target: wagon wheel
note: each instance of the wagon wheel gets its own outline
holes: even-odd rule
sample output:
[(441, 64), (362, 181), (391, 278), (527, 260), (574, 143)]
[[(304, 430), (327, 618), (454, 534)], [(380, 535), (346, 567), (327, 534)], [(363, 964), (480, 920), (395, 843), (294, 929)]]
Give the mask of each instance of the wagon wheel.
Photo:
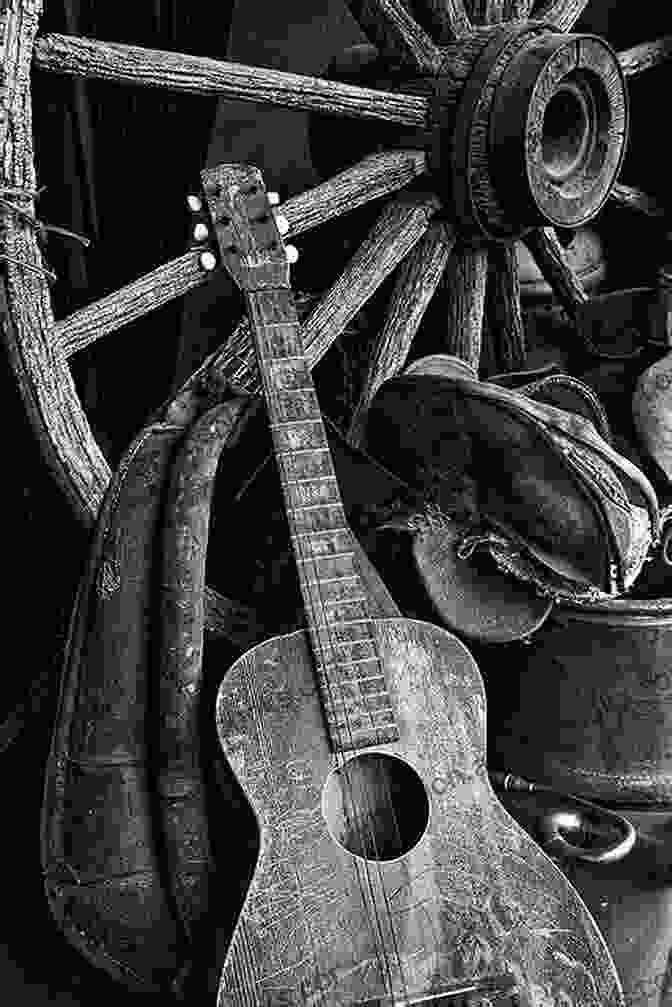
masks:
[[(574, 316), (587, 297), (567, 262), (553, 226), (575, 226), (593, 217), (609, 197), (653, 217), (663, 212), (646, 194), (617, 182), (627, 134), (627, 78), (672, 57), (672, 35), (616, 54), (597, 37), (567, 34), (589, 0), (351, 0), (347, 4), (377, 51), (373, 62), (377, 81), (367, 86), (69, 36), (38, 33), (42, 0), (1, 0), (0, 41), (3, 57), (0, 128), (3, 174), (0, 208), (7, 294), (3, 326), (24, 401), (50, 466), (84, 522), (93, 522), (110, 478), (110, 468), (92, 433), (69, 370), (69, 358), (98, 339), (210, 279), (213, 262), (197, 247), (114, 293), (62, 319), (55, 320), (35, 215), (36, 180), (31, 133), (30, 71), (68, 74), (287, 106), (370, 123), (373, 150), (350, 167), (279, 206), (291, 238), (374, 200), (384, 200), (378, 219), (338, 279), (321, 298), (304, 323), (304, 343), (315, 364), (388, 275), (395, 271), (386, 317), (370, 360), (348, 436), (358, 443), (366, 409), (380, 383), (402, 366), (433, 295), (445, 301), (443, 352), (456, 353), (478, 368), (489, 274), (488, 307), (494, 315), (500, 354), (510, 368), (524, 363), (524, 336), (513, 244), (522, 235), (562, 305)], [(230, 609), (210, 594), (209, 628), (225, 627)], [(255, 387), (254, 365), (247, 355), (248, 387)]]

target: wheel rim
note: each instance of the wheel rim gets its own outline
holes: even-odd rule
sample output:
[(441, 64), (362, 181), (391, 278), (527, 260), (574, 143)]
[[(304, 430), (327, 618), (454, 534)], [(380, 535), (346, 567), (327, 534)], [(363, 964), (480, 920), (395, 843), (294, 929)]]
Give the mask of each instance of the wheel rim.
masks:
[[(453, 219), (444, 215), (434, 193), (397, 193), (426, 172), (432, 157), (419, 149), (385, 153), (350, 172), (340, 213), (375, 199), (392, 197), (339, 287), (326, 294), (309, 324), (319, 357), (384, 278), (396, 270), (396, 283), (383, 329), (373, 352), (349, 435), (357, 443), (368, 404), (380, 383), (403, 365), (431, 298), (445, 298), (446, 351), (474, 363), (479, 360), (488, 262), (496, 264), (493, 295), (500, 321), (500, 351), (512, 368), (523, 362), (524, 340), (515, 257), (509, 235), (501, 245), (461, 240)], [(68, 355), (107, 332), (207, 280), (196, 248), (113, 296), (57, 322), (54, 317), (35, 228), (11, 211), (3, 212), (2, 253), (6, 260), (8, 304), (4, 327), (18, 381), (46, 457), (82, 521), (93, 522), (110, 479), (110, 468), (92, 433), (69, 372)], [(74, 69), (57, 62), (58, 38), (37, 38), (41, 3), (25, 0), (5, 10), (0, 32), (7, 81), (0, 130), (6, 191), (16, 190), (15, 204), (33, 215), (36, 184), (31, 135), (30, 66), (87, 75), (101, 72), (84, 61)], [(400, 65), (426, 75), (443, 47), (459, 46), (478, 33), (461, 0), (425, 0), (426, 16), (419, 26), (396, 0), (379, 0), (369, 4), (349, 4), (369, 38)], [(542, 108), (538, 158), (547, 177), (564, 184), (589, 162), (594, 143), (588, 127), (596, 102), (590, 89), (564, 75)], [(546, 0), (531, 7), (523, 0), (505, 4), (474, 0), (472, 18), (491, 24), (509, 17), (544, 19), (563, 41), (588, 0)], [(566, 262), (551, 226), (535, 226), (524, 238), (561, 302), (574, 314), (587, 297)], [(329, 218), (326, 197), (308, 194), (292, 198), (284, 205), (295, 235)], [(627, 76), (671, 58), (672, 44), (665, 39), (619, 54), (619, 67)], [(602, 203), (610, 193), (621, 202), (660, 217), (661, 209), (643, 194), (615, 182), (613, 170)], [(389, 115), (419, 123), (419, 98), (400, 94)], [(567, 120), (582, 113), (584, 125), (572, 138), (562, 126), (563, 111)], [(347, 299), (347, 310), (336, 311), (337, 292), (347, 286), (358, 291)], [(320, 87), (304, 102), (322, 102)], [(355, 104), (363, 97), (347, 93), (343, 99)], [(109, 65), (104, 72), (113, 78), (122, 72)], [(292, 91), (285, 103), (302, 106)], [(377, 114), (375, 100), (369, 99), (368, 115)], [(257, 100), (248, 81), (245, 99)], [(171, 72), (170, 86), (184, 86)], [(367, 269), (375, 272), (374, 282), (366, 282)], [(558, 137), (566, 142), (558, 155)]]

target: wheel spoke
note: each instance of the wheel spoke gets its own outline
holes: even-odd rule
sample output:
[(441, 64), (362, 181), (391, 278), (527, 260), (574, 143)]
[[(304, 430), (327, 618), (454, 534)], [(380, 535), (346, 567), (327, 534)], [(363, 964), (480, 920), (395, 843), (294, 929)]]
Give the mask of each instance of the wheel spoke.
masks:
[(524, 369), (526, 361), (525, 334), (521, 307), (519, 275), (514, 243), (503, 244), (495, 244), (489, 248), (490, 268), (486, 296), (486, 304), (487, 316), (490, 323), (490, 337), (493, 342), (492, 355), (496, 362), (497, 370), (509, 372)]
[(200, 57), (72, 36), (49, 34), (36, 39), (32, 61), (37, 68), (61, 73), (146, 86), (154, 86), (197, 95), (217, 95), (244, 101), (260, 102), (311, 111), (398, 123), (411, 126), (424, 126), (428, 115), (429, 100), (423, 96), (399, 94), (261, 67), (255, 67)]
[(569, 31), (589, 4), (590, 0), (542, 0), (533, 8), (532, 15), (536, 20), (542, 20), (551, 22), (558, 28), (564, 31)]
[(423, 150), (400, 150), (373, 154), (328, 180), (303, 193), (289, 199), (279, 208), (290, 224), (290, 234), (295, 235), (309, 230), (329, 220), (359, 207), (370, 201), (393, 193), (427, 171), (427, 157)]
[(448, 261), (441, 286), (441, 297), (445, 301), (447, 317), (447, 331), (444, 352), (457, 356), (471, 365), (478, 374), (480, 363), (482, 331), (488, 257), (487, 248), (462, 248), (453, 254)]
[(170, 261), (120, 289), (78, 310), (56, 323), (52, 334), (66, 358), (90, 345), (99, 339), (151, 312), (200, 285), (212, 276), (200, 266), (198, 251), (191, 250), (180, 257)]
[(445, 43), (459, 38), (472, 30), (472, 22), (463, 0), (416, 0), (415, 7), (422, 6), (426, 11), (428, 19), (435, 31), (440, 42)]
[(438, 285), (455, 242), (454, 232), (451, 226), (443, 222), (431, 224), (426, 234), (400, 265), (385, 323), (374, 348), (357, 405), (354, 412), (348, 435), (349, 442), (356, 446), (361, 443), (367, 411), (376, 392), (383, 382), (396, 373), (403, 367), (427, 307)]
[(393, 62), (400, 61), (406, 64), (410, 64), (425, 73), (433, 73), (441, 66), (441, 52), (429, 36), (412, 17), (402, 0), (346, 0), (347, 6), (371, 42), (375, 44)]
[(630, 76), (638, 74), (672, 59), (672, 34), (653, 41), (640, 44), (618, 53), (619, 61), (625, 75)]
[(587, 302), (588, 297), (578, 276), (568, 264), (564, 251), (553, 228), (547, 227), (532, 230), (523, 239), (533, 256), (543, 275), (552, 288), (559, 301), (573, 319), (582, 306)]
[(396, 199), (387, 206), (338, 279), (307, 319), (303, 327), (304, 348), (312, 367), (321, 358), (329, 347), (389, 274), (418, 242), (426, 231), (432, 216), (440, 206), (438, 199), (431, 195)]
[(620, 205), (636, 210), (650, 217), (662, 218), (666, 216), (667, 210), (655, 199), (638, 188), (625, 185), (621, 183), (616, 183), (609, 196)]
[[(170, 261), (111, 294), (82, 308), (55, 324), (54, 336), (66, 358), (108, 334), (132, 322), (206, 282), (213, 274), (201, 269), (198, 250), (191, 250), (180, 257)], [(426, 155), (421, 151), (407, 150), (374, 154), (319, 185), (287, 200), (278, 208), (290, 224), (289, 237), (305, 232), (333, 218), (400, 189), (426, 170)]]
[(472, 17), (476, 23), (489, 25), (503, 23), (501, 22), (528, 17), (534, 0), (472, 0)]

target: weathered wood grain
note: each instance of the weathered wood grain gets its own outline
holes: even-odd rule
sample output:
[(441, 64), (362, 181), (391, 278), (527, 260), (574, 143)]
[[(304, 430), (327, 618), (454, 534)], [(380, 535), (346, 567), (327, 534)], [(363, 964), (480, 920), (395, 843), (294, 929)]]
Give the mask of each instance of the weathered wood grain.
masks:
[(446, 331), (441, 352), (457, 356), (469, 363), (478, 374), (480, 361), (483, 317), (488, 261), (488, 252), (485, 247), (473, 248), (462, 247), (451, 255), (445, 270), (441, 290), (441, 297), (446, 309)]
[(426, 32), (414, 19), (402, 0), (346, 0), (347, 6), (369, 39), (380, 51), (385, 53), (389, 61), (409, 64), (425, 73), (435, 73), (441, 64), (441, 52)]
[(472, 18), (479, 24), (499, 24), (506, 21), (527, 18), (535, 0), (472, 0), (471, 9)]
[(562, 31), (569, 31), (581, 15), (591, 0), (542, 0), (533, 7), (532, 16), (537, 20), (549, 21)]
[[(376, 999), (382, 1006), (440, 992), (456, 979), (508, 971), (517, 979), (519, 1002), (582, 1007), (623, 1007), (624, 1001), (616, 971), (599, 930), (563, 874), (509, 816), (492, 793), (485, 770), (485, 695), (476, 664), (459, 640), (439, 627), (406, 619), (373, 621), (400, 730), (400, 742), (376, 747), (371, 753), (399, 758), (418, 773), (414, 790), (402, 787), (399, 801), (407, 818), (422, 820), (422, 790), (432, 805), (426, 831), (416, 846), (392, 860), (357, 859), (340, 846), (326, 822), (325, 786), (338, 762), (330, 748), (315, 688), (309, 639), (305, 632), (274, 639), (246, 654), (227, 672), (217, 698), (217, 725), (222, 748), (260, 822), (261, 846), (254, 877), (224, 965), (217, 1007), (237, 1007), (281, 996), (287, 1007), (298, 1007), (326, 995), (335, 1002), (354, 1003)], [(378, 836), (381, 820), (363, 814), (365, 831)]]
[(422, 96), (398, 94), (267, 68), (255, 67), (189, 55), (57, 34), (46, 34), (36, 40), (33, 61), (35, 67), (59, 73), (162, 88), (197, 95), (219, 96), (245, 101), (261, 102), (312, 111), (418, 126), (424, 125), (428, 110), (428, 100)]
[(279, 209), (289, 222), (290, 228), (287, 237), (291, 237), (307, 231), (329, 220), (359, 207), (370, 201), (393, 193), (428, 171), (427, 158), (425, 151), (409, 149), (383, 152), (370, 155), (349, 168), (303, 193), (290, 197)]
[[(81, 405), (70, 371), (53, 335), (55, 323), (48, 284), (35, 230), (19, 215), (3, 210), (0, 238), (0, 254), (5, 260), (8, 314), (3, 329), (11, 363), (18, 385), (47, 464), (55, 471), (79, 518), (90, 525), (97, 513), (110, 478), (110, 469), (94, 437)], [(35, 206), (30, 194), (37, 190), (33, 154), (30, 73), (33, 45), (42, 8), (41, 1), (28, 3), (4, 4), (0, 13), (0, 63), (2, 67), (0, 86), (0, 155), (4, 185), (27, 195), (18, 197), (22, 208), (35, 215)]]
[(568, 264), (562, 247), (553, 228), (537, 228), (525, 235), (524, 240), (546, 280), (550, 285), (561, 304), (573, 319), (582, 305), (587, 302), (588, 297), (578, 276)]
[(54, 324), (53, 337), (59, 351), (68, 358), (112, 332), (159, 308), (169, 302), (206, 282), (213, 275), (201, 267), (200, 258), (201, 250), (190, 250), (120, 289), (78, 310)]
[(659, 218), (665, 217), (668, 211), (660, 202), (637, 187), (630, 186), (619, 182), (615, 184), (609, 196), (620, 205), (636, 210), (648, 216)]
[(526, 360), (525, 335), (521, 306), (519, 275), (514, 243), (510, 242), (505, 244), (493, 243), (489, 249), (489, 269), (486, 296), (486, 309), (489, 322), (489, 336), (494, 344), (492, 348), (494, 357), (497, 361), (497, 369), (508, 372), (524, 369)]
[[(183, 255), (161, 266), (111, 294), (75, 312), (56, 323), (54, 333), (62, 352), (68, 357), (99, 339), (208, 281), (212, 274), (202, 268), (199, 261), (201, 250), (190, 250)], [(306, 232), (333, 218), (398, 190), (428, 169), (424, 151), (401, 150), (373, 154), (328, 180), (285, 201), (278, 209), (290, 224), (289, 237)]]
[(414, 11), (422, 10), (427, 23), (431, 26), (436, 37), (442, 43), (457, 39), (469, 33), (472, 29), (472, 22), (463, 0), (417, 0), (414, 4)]
[(304, 348), (311, 365), (325, 353), (327, 349), (390, 273), (422, 237), (428, 228), (431, 217), (441, 207), (438, 198), (432, 195), (412, 197), (399, 197), (387, 206), (338, 279), (310, 314), (303, 327)]
[(374, 346), (348, 433), (348, 439), (352, 445), (359, 445), (362, 441), (368, 408), (379, 386), (403, 367), (427, 307), (438, 285), (455, 242), (454, 230), (448, 222), (432, 223), (426, 234), (402, 262), (390, 301), (384, 326)]
[(672, 59), (672, 35), (668, 35), (653, 41), (639, 44), (618, 53), (619, 62), (623, 71), (626, 76), (632, 76), (657, 66)]

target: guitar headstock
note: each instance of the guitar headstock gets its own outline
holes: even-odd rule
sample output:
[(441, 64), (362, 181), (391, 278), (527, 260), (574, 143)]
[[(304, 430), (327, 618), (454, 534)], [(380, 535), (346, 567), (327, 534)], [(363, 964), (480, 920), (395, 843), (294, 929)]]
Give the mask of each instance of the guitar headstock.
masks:
[(251, 165), (226, 163), (200, 173), (207, 206), (214, 230), (222, 262), (238, 285), (247, 291), (266, 287), (290, 287), (288, 254), (260, 171)]

